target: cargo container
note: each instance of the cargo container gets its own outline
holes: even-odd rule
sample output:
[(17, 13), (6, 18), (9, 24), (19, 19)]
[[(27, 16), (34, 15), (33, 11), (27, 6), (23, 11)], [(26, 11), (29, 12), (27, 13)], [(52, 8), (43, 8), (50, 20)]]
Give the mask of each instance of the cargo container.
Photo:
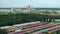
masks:
[(0, 29), (8, 29), (12, 27), (13, 26), (2, 26), (4, 27), (0, 27)]
[(23, 30), (15, 30), (15, 34), (25, 34), (25, 31)]

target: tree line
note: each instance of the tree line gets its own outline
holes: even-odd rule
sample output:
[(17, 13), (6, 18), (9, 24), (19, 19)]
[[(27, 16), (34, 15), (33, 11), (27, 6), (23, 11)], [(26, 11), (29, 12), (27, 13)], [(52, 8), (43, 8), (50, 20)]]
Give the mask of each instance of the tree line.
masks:
[(41, 14), (35, 14), (29, 13), (31, 14), (20, 13), (16, 14), (18, 13), (14, 14), (10, 13), (7, 15), (0, 15), (0, 26), (7, 26), (8, 24), (8, 26), (16, 24), (20, 24), (23, 23), (36, 21), (47, 22), (51, 22), (53, 19), (53, 22), (56, 16), (47, 15)]

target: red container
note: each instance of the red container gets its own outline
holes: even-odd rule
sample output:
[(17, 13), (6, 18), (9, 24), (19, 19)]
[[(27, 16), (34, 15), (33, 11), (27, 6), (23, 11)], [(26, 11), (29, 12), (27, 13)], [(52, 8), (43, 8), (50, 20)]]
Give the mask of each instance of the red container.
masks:
[(36, 24), (31, 24), (32, 27), (36, 27), (38, 25)]
[(7, 33), (10, 34), (15, 34), (15, 32), (9, 32), (11, 33)]

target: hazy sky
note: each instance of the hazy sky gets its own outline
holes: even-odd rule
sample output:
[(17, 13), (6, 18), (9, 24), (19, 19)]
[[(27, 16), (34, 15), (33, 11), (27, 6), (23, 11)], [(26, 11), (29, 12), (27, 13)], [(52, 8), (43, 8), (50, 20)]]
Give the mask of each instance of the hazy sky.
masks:
[(35, 7), (46, 8), (60, 8), (60, 0), (0, 0), (0, 8), (9, 7), (27, 7), (25, 6), (32, 5), (30, 6)]

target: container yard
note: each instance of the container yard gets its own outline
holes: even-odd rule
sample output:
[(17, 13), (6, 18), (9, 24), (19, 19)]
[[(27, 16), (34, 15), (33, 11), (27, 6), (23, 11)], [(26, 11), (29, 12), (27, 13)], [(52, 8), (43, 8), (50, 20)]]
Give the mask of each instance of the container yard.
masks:
[(52, 33), (56, 34), (56, 31), (60, 31), (60, 24), (58, 23), (53, 22), (49, 23), (50, 22), (45, 22), (35, 21), (37, 22), (32, 22), (20, 24), (12, 25), (13, 26), (8, 26), (0, 27), (0, 29), (2, 29), (6, 30), (8, 34), (54, 34)]

